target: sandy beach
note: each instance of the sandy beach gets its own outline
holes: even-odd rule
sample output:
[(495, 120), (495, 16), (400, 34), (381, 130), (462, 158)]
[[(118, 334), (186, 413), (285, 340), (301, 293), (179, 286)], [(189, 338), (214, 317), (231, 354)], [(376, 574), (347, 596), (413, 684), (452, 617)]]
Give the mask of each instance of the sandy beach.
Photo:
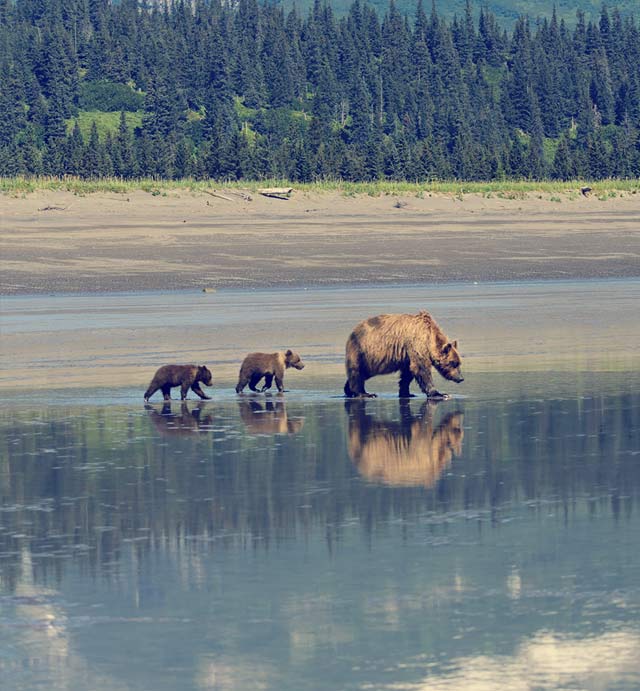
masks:
[[(223, 200), (206, 195), (170, 194), (166, 197), (139, 192), (126, 196), (99, 194), (80, 197), (65, 193), (40, 193), (18, 198), (0, 196), (2, 273), (0, 328), (0, 390), (6, 394), (90, 387), (119, 387), (134, 399), (159, 365), (168, 362), (204, 362), (213, 368), (216, 389), (232, 390), (242, 356), (254, 350), (297, 349), (311, 364), (303, 373), (289, 374), (291, 388), (341, 393), (344, 344), (350, 329), (363, 318), (384, 312), (430, 310), (450, 337), (460, 339), (466, 372), (545, 372), (633, 371), (638, 368), (637, 345), (640, 327), (640, 194), (602, 200), (582, 197), (557, 202), (532, 196), (524, 199), (429, 197), (418, 198), (374, 197), (346, 198), (337, 194), (296, 194), (288, 201), (264, 198)], [(394, 377), (373, 389), (393, 391)]]
[(0, 294), (135, 291), (239, 287), (250, 288), (350, 284), (461, 281), (479, 281), (639, 276), (640, 272), (640, 193), (601, 200), (594, 196), (533, 194), (517, 199), (476, 195), (404, 197), (384, 196), (346, 197), (338, 193), (294, 192), (288, 201), (253, 194), (251, 202), (235, 195), (227, 200), (202, 193), (168, 192), (163, 196), (140, 191), (128, 194), (98, 193), (82, 196), (61, 192), (40, 192), (18, 197), (0, 195), (0, 253), (3, 267)]

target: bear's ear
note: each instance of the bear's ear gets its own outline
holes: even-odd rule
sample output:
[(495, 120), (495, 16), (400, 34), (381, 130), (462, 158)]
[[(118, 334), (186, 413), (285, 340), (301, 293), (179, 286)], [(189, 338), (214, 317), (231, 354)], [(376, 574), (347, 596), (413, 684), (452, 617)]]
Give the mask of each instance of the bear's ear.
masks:
[(448, 354), (451, 349), (451, 343), (446, 343), (443, 347), (442, 352), (444, 355)]
[(457, 340), (454, 340), (452, 344), (455, 350), (456, 349), (458, 348), (458, 344)]
[(293, 354), (291, 350), (289, 349), (285, 352), (285, 356), (288, 357), (289, 357)]

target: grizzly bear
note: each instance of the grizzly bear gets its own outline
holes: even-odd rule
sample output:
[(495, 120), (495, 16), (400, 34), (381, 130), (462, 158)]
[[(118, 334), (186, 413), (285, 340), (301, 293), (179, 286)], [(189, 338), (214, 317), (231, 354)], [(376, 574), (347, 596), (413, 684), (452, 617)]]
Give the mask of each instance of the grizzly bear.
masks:
[[(267, 353), (252, 353), (246, 356), (240, 369), (238, 382), (235, 391), (240, 394), (248, 383), (250, 389), (255, 392), (264, 392), (271, 388), (274, 377), (279, 392), (284, 392), (283, 382), (285, 369), (292, 367), (300, 371), (305, 367), (299, 355), (289, 349), (285, 352)], [(264, 377), (265, 383), (259, 391), (255, 385)]]
[(170, 388), (181, 386), (181, 400), (185, 400), (189, 387), (202, 399), (208, 400), (211, 398), (205, 394), (200, 387), (199, 381), (209, 387), (212, 382), (212, 374), (206, 366), (186, 365), (173, 365), (161, 366), (155, 374), (144, 394), (144, 400), (147, 401), (157, 390), (161, 389), (165, 401), (170, 400)]
[(399, 397), (411, 397), (410, 383), (415, 379), (423, 392), (430, 398), (445, 398), (447, 394), (442, 394), (434, 388), (431, 371), (432, 365), (445, 378), (459, 383), (463, 381), (460, 369), (461, 364), (456, 341), (450, 342), (427, 311), (422, 311), (415, 315), (405, 314), (384, 314), (364, 320), (356, 326), (347, 341), (345, 362), (347, 378), (343, 391), (347, 397), (375, 397), (365, 391), (364, 382), (374, 376), (400, 371)]
[(436, 404), (425, 400), (418, 414), (413, 415), (408, 399), (400, 400), (400, 419), (382, 419), (366, 413), (367, 400), (354, 399), (344, 402), (349, 415), (348, 426), (348, 453), (360, 475), (368, 481), (395, 487), (420, 486), (430, 488), (434, 486), (450, 463), (453, 457), (461, 454), (464, 434), (462, 412), (448, 412), (434, 428), (431, 410)]

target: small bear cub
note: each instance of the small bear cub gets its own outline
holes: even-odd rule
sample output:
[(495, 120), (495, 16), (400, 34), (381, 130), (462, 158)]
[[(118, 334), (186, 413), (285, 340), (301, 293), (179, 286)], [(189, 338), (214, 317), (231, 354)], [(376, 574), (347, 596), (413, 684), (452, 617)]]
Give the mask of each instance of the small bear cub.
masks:
[[(265, 353), (256, 352), (246, 356), (241, 366), (236, 391), (239, 395), (247, 385), (253, 392), (263, 392), (270, 389), (274, 378), (279, 392), (284, 392), (284, 386), (283, 382), (285, 369), (292, 367), (299, 370), (304, 369), (304, 364), (298, 354), (289, 349), (285, 352)], [(255, 387), (263, 377), (265, 381), (263, 387), (259, 390)]]
[(212, 373), (206, 366), (186, 365), (177, 365), (173, 364), (163, 366), (158, 369), (144, 394), (145, 403), (157, 390), (161, 389), (165, 401), (170, 400), (170, 389), (179, 386), (181, 387), (181, 400), (185, 400), (189, 388), (202, 399), (207, 400), (211, 399), (200, 388), (199, 382), (211, 387), (212, 379)]

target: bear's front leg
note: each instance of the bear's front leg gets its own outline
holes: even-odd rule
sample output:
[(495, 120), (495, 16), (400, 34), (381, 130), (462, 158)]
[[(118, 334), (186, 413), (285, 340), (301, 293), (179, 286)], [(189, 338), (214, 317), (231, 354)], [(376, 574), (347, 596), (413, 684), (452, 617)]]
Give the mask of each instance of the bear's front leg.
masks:
[(211, 397), (210, 397), (204, 393), (199, 384), (197, 382), (193, 384), (191, 388), (201, 399), (206, 400), (211, 400)]
[(427, 397), (431, 400), (445, 400), (450, 398), (450, 394), (440, 392), (436, 389), (432, 389), (426, 393)]
[(440, 392), (435, 389), (432, 378), (431, 369), (430, 365), (416, 364), (412, 366), (415, 378), (423, 393), (431, 400), (442, 400), (448, 398), (448, 395)]
[(415, 397), (415, 395), (410, 393), (410, 385), (414, 378), (414, 376), (409, 369), (402, 369), (399, 381), (399, 398), (406, 398)]

